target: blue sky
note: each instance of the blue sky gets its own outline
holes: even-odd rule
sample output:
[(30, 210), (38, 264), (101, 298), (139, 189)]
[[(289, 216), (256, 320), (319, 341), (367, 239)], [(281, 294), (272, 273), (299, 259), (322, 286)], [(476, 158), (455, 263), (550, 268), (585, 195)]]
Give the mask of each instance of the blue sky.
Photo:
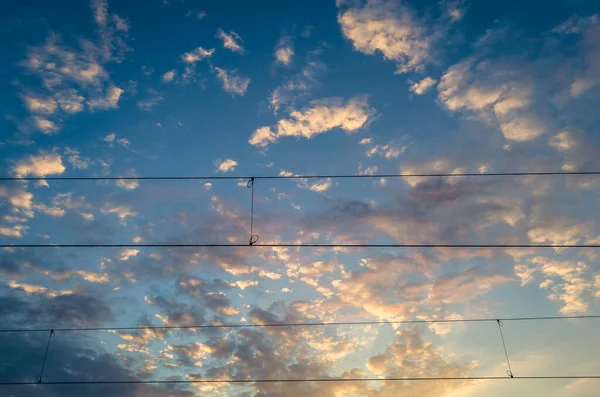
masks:
[[(0, 173), (10, 177), (95, 177), (376, 174), (395, 174), (396, 178), (255, 180), (254, 230), (262, 243), (383, 244), (599, 244), (597, 210), (600, 184), (596, 176), (474, 177), (409, 177), (405, 174), (568, 171), (596, 171), (599, 165), (600, 17), (594, 1), (542, 2), (397, 1), (217, 2), (167, 1), (127, 2), (97, 1), (3, 2), (0, 33), (0, 105)], [(597, 249), (359, 249), (259, 248), (5, 248), (0, 254), (0, 316), (2, 327), (73, 327), (422, 319), (426, 320), (599, 314), (600, 272)], [(257, 378), (505, 376), (507, 367), (496, 323), (431, 324), (427, 325), (185, 331), (58, 333), (52, 341), (46, 375), (47, 380)], [(0, 183), (0, 243), (5, 244), (58, 244), (247, 243), (250, 232), (250, 193), (245, 180), (131, 181), (13, 181)], [(48, 396), (190, 396), (199, 394), (259, 396), (464, 396), (522, 394), (537, 396), (593, 396), (598, 385), (593, 381), (512, 382), (319, 383), (234, 385), (60, 387), (44, 389)], [(503, 328), (515, 376), (599, 374), (594, 319), (553, 322), (506, 322)], [(28, 381), (37, 375), (47, 334), (0, 334), (0, 356), (11, 358), (0, 370), (0, 381)], [(33, 396), (37, 389), (7, 389), (10, 396)]]

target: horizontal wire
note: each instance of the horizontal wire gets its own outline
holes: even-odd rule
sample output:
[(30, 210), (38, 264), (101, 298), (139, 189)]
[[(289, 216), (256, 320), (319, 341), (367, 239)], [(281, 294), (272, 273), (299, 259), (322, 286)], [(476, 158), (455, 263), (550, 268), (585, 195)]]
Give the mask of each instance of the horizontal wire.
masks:
[(502, 376), (449, 377), (400, 377), (378, 378), (319, 378), (297, 379), (209, 379), (187, 380), (139, 380), (117, 381), (45, 381), (41, 383), (33, 382), (0, 382), (0, 386), (15, 386), (36, 385), (40, 386), (65, 385), (108, 385), (131, 384), (183, 384), (206, 383), (251, 384), (249, 383), (293, 383), (316, 382), (390, 382), (413, 381), (460, 381), (513, 380), (553, 380), (600, 379), (600, 376), (594, 375), (575, 375), (571, 376), (516, 376), (512, 377)]
[(424, 173), (390, 174), (361, 175), (351, 174), (325, 175), (297, 175), (233, 176), (229, 175), (213, 176), (145, 176), (135, 177), (96, 177), (92, 176), (82, 177), (0, 177), (0, 181), (95, 181), (104, 180), (108, 181), (117, 180), (216, 180), (247, 179), (321, 179), (329, 178), (336, 179), (363, 178), (388, 178), (421, 177), (468, 177), (491, 176), (551, 176), (574, 175), (600, 175), (600, 171), (569, 171), (567, 172), (557, 171), (555, 172), (507, 172), (485, 173)]
[(144, 244), (127, 243), (125, 244), (0, 244), (0, 248), (126, 248), (173, 247), (179, 248), (194, 247), (198, 248), (211, 247), (233, 247), (237, 248), (246, 247), (265, 247), (269, 248), (282, 247), (292, 248), (296, 247), (300, 248), (304, 247), (309, 248), (600, 248), (600, 244), (310, 244), (279, 243), (269, 244), (170, 244), (154, 243)]
[(576, 315), (572, 316), (553, 316), (531, 317), (488, 318), (454, 319), (401, 320), (377, 321), (357, 321), (335, 322), (288, 323), (245, 324), (238, 323), (236, 324), (211, 324), (199, 325), (147, 326), (125, 327), (97, 327), (75, 328), (42, 328), (0, 329), (0, 333), (19, 332), (34, 332), (97, 331), (128, 331), (154, 329), (200, 329), (223, 328), (256, 328), (279, 327), (300, 327), (323, 326), (343, 326), (366, 325), (383, 325), (406, 324), (441, 323), (493, 322), (497, 322), (499, 320), (503, 322), (514, 321), (531, 321), (554, 320), (587, 319), (600, 319), (600, 315)]

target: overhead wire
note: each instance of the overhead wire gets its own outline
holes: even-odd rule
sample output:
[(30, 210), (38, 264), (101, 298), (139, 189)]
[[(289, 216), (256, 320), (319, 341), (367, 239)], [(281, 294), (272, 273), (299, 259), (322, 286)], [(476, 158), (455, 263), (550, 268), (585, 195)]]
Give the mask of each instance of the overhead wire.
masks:
[(332, 382), (392, 382), (415, 381), (481, 381), (504, 380), (568, 380), (591, 379), (600, 379), (600, 376), (594, 375), (574, 375), (570, 376), (516, 376), (512, 377), (500, 376), (447, 377), (398, 377), (376, 378), (318, 378), (296, 379), (192, 379), (180, 380), (176, 379), (156, 380), (86, 381), (46, 381), (42, 383), (32, 382), (0, 382), (0, 386), (23, 386), (32, 385), (43, 386), (66, 385), (113, 385), (136, 384), (186, 384), (209, 383), (240, 384), (265, 383), (300, 383), (315, 382), (319, 383)]
[(222, 324), (182, 325), (156, 325), (120, 327), (96, 327), (62, 328), (57, 327), (49, 328), (26, 328), (0, 329), (0, 333), (37, 332), (105, 331), (125, 331), (148, 330), (193, 329), (236, 328), (258, 328), (281, 327), (303, 327), (326, 326), (356, 326), (379, 325), (423, 324), (436, 323), (466, 323), (487, 322), (530, 321), (563, 320), (588, 319), (600, 319), (600, 315), (573, 315), (571, 316), (551, 316), (529, 317), (486, 318), (418, 319), (373, 321), (314, 322), (304, 323), (299, 322), (293, 323), (270, 323), (258, 324), (254, 323), (246, 324), (242, 323)]
[(239, 248), (243, 247), (288, 248), (600, 248), (600, 244), (442, 244), (343, 244), (293, 243), (289, 243), (239, 244), (222, 244), (218, 243), (212, 244), (208, 243), (188, 244), (178, 244), (158, 243), (138, 244), (134, 243), (114, 244), (107, 243), (95, 244), (62, 244), (0, 244), (0, 248), (209, 248), (228, 247)]
[(369, 178), (400, 178), (423, 177), (481, 177), (504, 176), (565, 176), (570, 175), (575, 176), (596, 175), (600, 175), (600, 171), (561, 171), (539, 172), (532, 171), (530, 172), (504, 172), (482, 173), (464, 172), (466, 173), (412, 173), (390, 174), (374, 174), (370, 175), (362, 174), (339, 174), (317, 175), (278, 175), (246, 176), (242, 175), (236, 176), (231, 175), (205, 176), (130, 176), (126, 177), (94, 176), (70, 177), (53, 176), (24, 177), (0, 177), (0, 181), (8, 182), (9, 181), (117, 181), (134, 180), (138, 181), (143, 180), (223, 180), (242, 179), (246, 180), (251, 179), (325, 179), (329, 178), (334, 179)]

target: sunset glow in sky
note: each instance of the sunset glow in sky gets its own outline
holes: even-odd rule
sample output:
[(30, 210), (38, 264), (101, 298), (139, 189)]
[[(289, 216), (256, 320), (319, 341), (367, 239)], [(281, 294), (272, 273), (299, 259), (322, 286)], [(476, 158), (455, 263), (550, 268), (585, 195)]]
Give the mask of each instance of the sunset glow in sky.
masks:
[[(391, 178), (255, 179), (253, 231), (261, 244), (481, 244), (600, 245), (600, 175), (412, 177), (408, 174), (600, 171), (600, 2), (588, 0), (519, 2), (459, 0), (412, 1), (394, 0), (221, 1), (165, 0), (2, 1), (0, 19), (0, 176), (11, 178), (189, 176), (398, 175)], [(600, 248), (151, 247), (7, 248), (8, 244), (247, 244), (250, 236), (251, 191), (245, 178), (200, 180), (0, 180), (0, 291), (0, 328), (66, 328), (421, 320), (600, 315)], [(507, 363), (496, 321), (408, 324), (57, 332), (50, 345), (43, 379), (49, 381), (370, 378), (507, 376)], [(248, 383), (0, 386), (1, 396), (186, 397), (196, 396), (285, 397), (334, 397), (597, 396), (600, 380), (507, 380)], [(505, 321), (502, 329), (514, 376), (600, 375), (598, 318), (537, 321)], [(40, 374), (48, 333), (0, 333), (0, 382), (28, 382)]]

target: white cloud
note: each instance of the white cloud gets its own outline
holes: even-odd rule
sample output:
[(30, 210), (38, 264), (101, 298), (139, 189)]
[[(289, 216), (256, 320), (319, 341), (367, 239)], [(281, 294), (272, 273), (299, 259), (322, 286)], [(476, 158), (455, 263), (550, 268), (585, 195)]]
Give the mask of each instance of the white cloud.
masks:
[(422, 69), (429, 58), (430, 46), (430, 39), (427, 35), (425, 29), (426, 24), (418, 20), (414, 11), (407, 6), (401, 6), (394, 3), (376, 0), (368, 0), (364, 6), (355, 6), (346, 8), (338, 2), (340, 9), (338, 20), (344, 36), (351, 41), (355, 49), (366, 54), (372, 55), (376, 52), (380, 52), (385, 59), (397, 62), (397, 73), (403, 73)]
[(230, 71), (216, 67), (214, 68), (217, 72), (217, 78), (222, 81), (223, 88), (225, 91), (242, 96), (244, 95), (250, 83), (250, 79), (236, 76), (236, 70), (230, 70)]
[(529, 115), (525, 115), (512, 118), (500, 124), (500, 128), (505, 138), (514, 141), (526, 141), (534, 139), (544, 133), (545, 128), (541, 120)]
[(54, 133), (58, 131), (59, 129), (57, 125), (53, 122), (45, 118), (38, 116), (33, 116), (32, 120), (36, 128), (41, 131), (45, 134), (49, 135)]
[(435, 86), (437, 80), (434, 79), (430, 77), (425, 77), (425, 78), (418, 82), (411, 85), (409, 89), (409, 90), (417, 95), (421, 95), (425, 93)]
[(230, 159), (227, 159), (223, 160), (219, 160), (214, 164), (217, 166), (217, 170), (221, 172), (227, 172), (235, 170), (235, 168), (238, 164), (237, 161)]
[(294, 50), (290, 47), (281, 47), (276, 50), (275, 55), (276, 60), (280, 63), (284, 65), (289, 65), (294, 54)]
[(92, 110), (97, 110), (95, 109), (104, 110), (118, 108), (118, 103), (121, 96), (124, 90), (116, 86), (110, 85), (107, 90), (105, 96), (98, 96), (91, 99), (87, 101), (88, 107)]
[(44, 213), (50, 216), (56, 217), (60, 217), (65, 216), (66, 212), (65, 210), (58, 207), (49, 207), (43, 204), (36, 204), (34, 207), (35, 209)]
[(119, 258), (119, 260), (124, 261), (128, 260), (132, 257), (137, 256), (137, 255), (140, 251), (137, 249), (126, 248), (122, 250), (121, 250)]
[(18, 162), (13, 168), (13, 172), (19, 177), (24, 177), (30, 175), (41, 177), (48, 175), (62, 174), (65, 170), (65, 166), (63, 165), (61, 156), (56, 153), (43, 153), (36, 156), (30, 155), (25, 159)]
[(47, 97), (30, 95), (22, 95), (22, 98), (28, 110), (32, 113), (40, 114), (45, 115), (50, 115), (54, 113), (57, 108), (57, 104), (55, 100), (51, 97)]
[(275, 58), (277, 62), (283, 65), (289, 65), (294, 54), (294, 50), (293, 50), (291, 38), (287, 36), (285, 36), (280, 39), (275, 52)]
[(239, 280), (235, 282), (235, 285), (239, 288), (243, 290), (249, 287), (256, 286), (260, 285), (259, 284), (259, 282), (255, 280)]
[(91, 6), (94, 12), (94, 16), (96, 24), (104, 28), (107, 24), (108, 5), (106, 0), (92, 0)]
[(116, 186), (117, 186), (123, 189), (128, 190), (135, 190), (138, 186), (139, 188), (139, 183), (137, 180), (133, 179), (129, 179), (125, 180), (121, 179), (116, 181)]
[(248, 142), (254, 146), (265, 147), (283, 137), (290, 136), (309, 139), (338, 127), (349, 133), (356, 131), (365, 126), (374, 112), (368, 105), (366, 99), (361, 97), (356, 97), (344, 102), (338, 98), (329, 99), (312, 102), (312, 107), (306, 108), (300, 111), (292, 111), (287, 119), (280, 119), (273, 130), (266, 126), (255, 130)]
[(125, 43), (126, 33), (129, 27), (127, 20), (108, 12), (108, 3), (104, 0), (92, 0), (91, 7), (96, 27), (96, 37), (78, 37), (79, 48), (62, 45), (60, 36), (52, 32), (43, 45), (29, 47), (25, 58), (20, 64), (30, 73), (38, 76), (42, 85), (35, 88), (36, 95), (29, 94), (30, 90), (26, 89), (22, 97), (30, 113), (37, 116), (31, 118), (33, 126), (45, 133), (53, 133), (58, 131), (60, 123), (68, 116), (84, 110), (84, 103), (88, 103), (91, 110), (116, 108), (122, 91), (113, 85), (109, 75), (104, 66), (110, 62), (121, 62), (129, 49)]
[(536, 138), (544, 133), (546, 129), (545, 121), (532, 109), (532, 88), (528, 82), (508, 77), (515, 75), (506, 73), (506, 66), (499, 63), (488, 61), (477, 62), (473, 57), (451, 66), (444, 74), (438, 86), (438, 95), (441, 102), (451, 111), (472, 111), (486, 124), (496, 124), (506, 139), (516, 141), (527, 141)]
[(223, 47), (232, 51), (233, 52), (241, 53), (245, 51), (241, 44), (242, 40), (240, 36), (236, 33), (232, 31), (228, 33), (224, 32), (223, 30), (219, 28), (216, 37), (223, 41)]
[(198, 47), (190, 52), (184, 53), (181, 57), (184, 62), (190, 64), (194, 64), (203, 59), (210, 57), (214, 54), (215, 50), (214, 48), (207, 50), (202, 47)]
[(85, 99), (82, 95), (79, 95), (77, 90), (73, 89), (66, 89), (62, 91), (57, 93), (55, 97), (61, 109), (67, 113), (74, 114), (83, 111), (84, 107), (83, 103)]
[(154, 107), (161, 103), (164, 99), (165, 98), (155, 92), (154, 95), (146, 100), (140, 101), (137, 102), (137, 106), (140, 110), (145, 111), (151, 111), (153, 107)]
[(327, 179), (322, 180), (309, 185), (309, 189), (312, 191), (319, 192), (323, 192), (328, 190), (331, 188), (332, 184), (331, 178), (327, 178)]
[(171, 70), (163, 74), (162, 79), (163, 82), (166, 83), (173, 81), (176, 75), (176, 71), (175, 70)]
[(115, 140), (116, 136), (116, 134), (115, 133), (111, 133), (107, 135), (106, 136), (104, 139), (105, 142), (113, 142)]
[[(301, 71), (297, 73), (273, 90), (268, 100), (270, 106), (276, 115), (282, 106), (289, 105), (293, 106), (296, 101), (308, 95), (310, 91), (319, 85), (317, 78), (317, 74), (327, 69), (324, 63), (314, 59), (310, 59)], [(311, 58), (320, 53), (320, 51), (313, 51), (308, 54)]]
[(68, 147), (65, 149), (65, 153), (68, 157), (67, 159), (73, 168), (80, 169), (87, 169), (90, 163), (90, 158), (81, 157), (79, 151)]
[(563, 131), (558, 133), (554, 136), (549, 139), (548, 144), (553, 148), (558, 151), (568, 151), (574, 148), (576, 144), (576, 140), (572, 133), (568, 131)]
[(124, 221), (126, 218), (135, 216), (137, 214), (130, 205), (119, 205), (107, 204), (101, 208), (101, 212), (105, 214), (114, 214), (118, 216), (120, 220)]

